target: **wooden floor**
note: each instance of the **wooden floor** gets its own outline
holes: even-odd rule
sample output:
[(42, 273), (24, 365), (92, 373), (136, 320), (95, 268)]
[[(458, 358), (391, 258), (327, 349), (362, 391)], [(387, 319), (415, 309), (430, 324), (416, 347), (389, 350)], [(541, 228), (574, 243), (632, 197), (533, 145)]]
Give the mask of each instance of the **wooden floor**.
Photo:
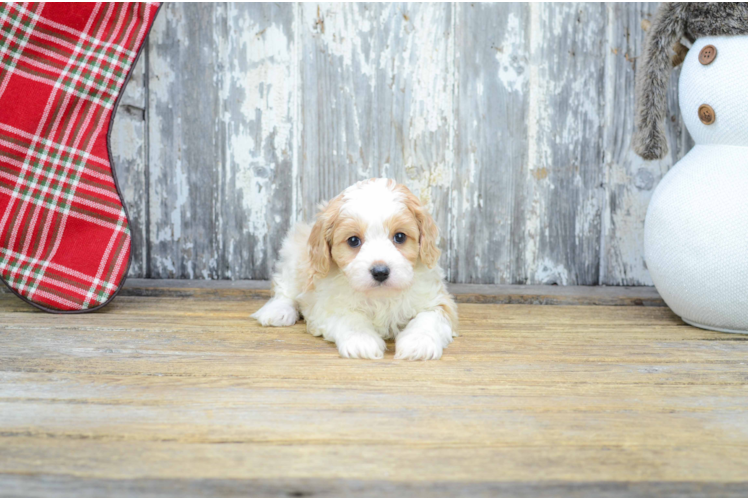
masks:
[[(587, 495), (742, 496), (748, 494), (748, 337), (699, 330), (685, 325), (665, 307), (581, 305), (460, 304), (461, 334), (437, 362), (395, 362), (392, 347), (382, 361), (340, 359), (333, 345), (305, 333), (302, 322), (291, 328), (262, 328), (249, 318), (267, 292), (261, 289), (153, 287), (140, 281), (98, 314), (58, 316), (40, 313), (10, 294), (0, 294), (0, 496), (195, 495), (279, 495), (284, 496), (409, 495)], [(464, 292), (463, 299), (480, 302), (479, 294)]]

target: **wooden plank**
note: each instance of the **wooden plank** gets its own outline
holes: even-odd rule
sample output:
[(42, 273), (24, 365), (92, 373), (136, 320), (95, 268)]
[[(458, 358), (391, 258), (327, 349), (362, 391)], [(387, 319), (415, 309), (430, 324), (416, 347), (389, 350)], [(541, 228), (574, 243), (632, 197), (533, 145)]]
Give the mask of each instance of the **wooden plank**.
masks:
[(339, 358), (332, 344), (304, 333), (303, 322), (289, 328), (263, 329), (247, 316), (261, 301), (186, 298), (122, 297), (96, 315), (48, 316), (6, 294), (0, 297), (0, 487), (1, 494), (169, 494), (425, 494), (442, 491), (454, 494), (562, 494), (611, 492), (668, 495), (708, 492), (717, 495), (744, 493), (748, 454), (747, 337), (704, 331), (682, 324), (667, 308), (460, 304), (461, 333), (439, 362), (413, 363), (393, 360), (391, 349), (381, 361), (353, 361)]
[(448, 275), (451, 281), (461, 283), (510, 283), (526, 281), (524, 259), (516, 251), (523, 242), (524, 214), (518, 194), (527, 164), (527, 108), (529, 84), (529, 4), (464, 3), (457, 5), (456, 36), (456, 56), (458, 72), (455, 151), (456, 161), (452, 186), (450, 256)]
[[(448, 289), (458, 303), (489, 304), (577, 305), (634, 306), (646, 306), (665, 307), (665, 303), (653, 287), (626, 287), (622, 286), (610, 287), (571, 286), (562, 287), (541, 285), (493, 285), (449, 284)], [(269, 281), (257, 280), (236, 280), (228, 281), (165, 279), (158, 280), (130, 278), (120, 293), (121, 297), (162, 297), (234, 300), (268, 300), (271, 295), (271, 285)], [(6, 294), (10, 296), (11, 292), (4, 288), (0, 288), (0, 296)], [(19, 306), (23, 303), (18, 299)]]
[(374, 177), (393, 177), (405, 183), (428, 205), (441, 229), (443, 254), (442, 263), (447, 263), (447, 247), (449, 194), (453, 173), (453, 132), (454, 41), (451, 5), (443, 3), (405, 4), (306, 4), (300, 5), (301, 81), (300, 103), (302, 128), (300, 137), (298, 218), (310, 220), (316, 212), (318, 203), (330, 198), (358, 180)]
[(220, 4), (216, 5), (167, 5), (151, 38), (150, 110), (154, 117), (150, 126), (152, 175), (151, 276), (158, 278), (268, 278), (281, 243), (291, 220), (292, 199), (293, 115), (294, 83), (293, 6), (270, 4)]
[[(133, 276), (197, 278), (267, 279), (289, 222), (313, 217), (317, 204), (359, 179), (380, 175), (401, 178), (431, 206), (443, 233), (443, 264), (452, 282), (489, 283), (651, 285), (643, 258), (643, 223), (647, 204), (661, 176), (693, 145), (677, 110), (677, 70), (668, 93), (670, 157), (660, 162), (642, 162), (631, 149), (635, 65), (644, 39), (640, 21), (653, 15), (654, 4), (566, 4), (450, 4), (165, 5), (149, 40), (150, 66), (146, 84), (142, 60), (115, 123), (112, 145), (132, 219), (134, 244)], [(146, 127), (141, 108), (152, 121)]]
[[(10, 456), (1, 462), (22, 467), (20, 472), (5, 472), (2, 476), (47, 475), (65, 475), (99, 480), (105, 488), (109, 480), (130, 482), (132, 488), (143, 479), (161, 479), (177, 485), (183, 481), (214, 480), (225, 482), (269, 479), (294, 481), (310, 476), (329, 484), (335, 481), (378, 481), (394, 489), (404, 483), (414, 489), (431, 482), (462, 483), (482, 482), (536, 484), (540, 475), (542, 481), (583, 485), (585, 476), (601, 477), (591, 483), (620, 481), (638, 484), (657, 481), (657, 477), (671, 477), (668, 483), (738, 483), (744, 485), (745, 452), (738, 447), (699, 448), (692, 446), (685, 450), (667, 448), (614, 446), (592, 450), (571, 446), (566, 449), (553, 448), (545, 453), (535, 451), (531, 447), (479, 448), (446, 446), (438, 448), (408, 447), (388, 444), (364, 448), (347, 445), (306, 445), (302, 447), (283, 445), (249, 445), (242, 443), (226, 443), (222, 445), (145, 442), (118, 443), (80, 439), (51, 444), (28, 438), (0, 438)], [(714, 476), (710, 461), (725, 463), (725, 472)], [(617, 481), (611, 471), (624, 471), (628, 465), (632, 471), (620, 475)], [(677, 470), (678, 466), (697, 473), (692, 478)], [(49, 453), (46, 466), (38, 460), (40, 452)], [(573, 456), (575, 462), (559, 467), (559, 462)], [(579, 470), (579, 463), (589, 466), (591, 470)], [(663, 453), (669, 460), (662, 463)], [(558, 473), (558, 468), (569, 474)]]
[(528, 163), (524, 173), (523, 188), (517, 189), (515, 196), (521, 197), (525, 225), (513, 227), (516, 236), (525, 240), (516, 244), (517, 260), (524, 263), (525, 276), (515, 278), (518, 283), (573, 285), (593, 285), (598, 283), (601, 216), (604, 197), (601, 189), (603, 156), (601, 133), (604, 104), (604, 66), (606, 11), (604, 5), (597, 3), (530, 4), (530, 54), (528, 118)]
[[(651, 285), (643, 258), (643, 222), (649, 198), (660, 177), (693, 145), (677, 111), (677, 70), (669, 90), (671, 156), (660, 162), (643, 162), (631, 150), (635, 66), (644, 35), (639, 24), (657, 8), (648, 4), (488, 4), (232, 5), (165, 6), (152, 35), (148, 86), (134, 79), (115, 125), (113, 148), (133, 221), (133, 276), (267, 279), (290, 221), (313, 217), (317, 204), (359, 179), (384, 174), (402, 179), (432, 207), (443, 233), (443, 263), (451, 281), (478, 283)], [(151, 121), (147, 138), (140, 110), (147, 107)]]
[(226, 13), (224, 4), (164, 4), (148, 38), (149, 61), (148, 82), (150, 202), (150, 261), (149, 278), (219, 278), (222, 265), (221, 215), (222, 211), (221, 185), (226, 174), (226, 146), (225, 128), (221, 126), (225, 103), (221, 98), (223, 72), (221, 55), (225, 52)]
[(255, 3), (228, 3), (227, 10), (228, 29), (222, 59), (222, 85), (220, 97), (223, 110), (221, 120), (226, 139), (226, 174), (221, 185), (221, 238), (223, 244), (219, 277), (234, 279), (269, 279), (283, 238), (288, 230), (292, 217), (293, 193), (293, 162), (295, 127), (296, 62), (293, 26), (295, 8), (293, 4)]
[[(448, 289), (458, 303), (509, 304), (568, 305), (665, 306), (660, 296), (653, 287), (603, 287), (571, 286), (563, 287), (539, 285), (492, 285), (450, 284)], [(220, 281), (182, 280), (154, 280), (132, 279), (127, 282), (121, 296), (160, 297), (184, 297), (217, 298), (237, 300), (266, 299), (270, 297), (270, 281)]]
[(147, 184), (146, 135), (146, 57), (142, 54), (133, 70), (131, 78), (125, 89), (115, 116), (110, 138), (110, 143), (114, 164), (114, 171), (128, 212), (132, 241), (132, 258), (128, 276), (146, 277), (147, 264), (146, 257), (148, 218), (148, 211), (146, 189)]
[(147, 478), (135, 482), (124, 479), (94, 479), (60, 475), (13, 476), (0, 474), (0, 489), (10, 497), (33, 496), (39, 497), (52, 492), (60, 496), (94, 497), (107, 495), (125, 497), (133, 496), (208, 497), (407, 497), (654, 497), (744, 497), (748, 488), (747, 482), (665, 482), (659, 481), (637, 482), (610, 481), (590, 482), (555, 482), (551, 481), (523, 482), (403, 482), (383, 482), (367, 480), (273, 479), (246, 480), (228, 479), (187, 479), (178, 481)]
[(677, 89), (679, 69), (673, 72), (668, 91), (668, 117), (666, 128), (670, 152), (665, 159), (657, 161), (645, 161), (636, 155), (631, 147), (631, 138), (634, 131), (635, 77), (637, 62), (642, 53), (645, 34), (641, 27), (642, 20), (651, 19), (658, 5), (653, 3), (607, 3), (608, 45), (605, 54), (606, 75), (605, 98), (606, 106), (604, 143), (606, 196), (600, 253), (601, 259), (600, 283), (612, 285), (652, 285), (651, 279), (646, 269), (643, 240), (646, 211), (653, 192), (663, 175), (694, 145), (683, 123), (678, 106)]
[(560, 286), (536, 285), (485, 285), (463, 284), (449, 284), (448, 289), (458, 303), (495, 304), (571, 305), (644, 306), (653, 306), (664, 307), (665, 303), (653, 287), (626, 287)]

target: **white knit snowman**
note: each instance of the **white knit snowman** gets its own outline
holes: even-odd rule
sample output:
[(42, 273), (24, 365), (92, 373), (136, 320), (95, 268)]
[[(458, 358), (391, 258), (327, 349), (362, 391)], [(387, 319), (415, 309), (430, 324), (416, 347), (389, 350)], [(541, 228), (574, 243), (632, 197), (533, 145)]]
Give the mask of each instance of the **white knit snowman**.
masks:
[(654, 284), (669, 307), (685, 321), (698, 327), (734, 333), (748, 333), (748, 35), (704, 36), (695, 40), (684, 61), (679, 83), (680, 109), (687, 128), (696, 143), (695, 147), (667, 173), (653, 194), (647, 213), (645, 225), (645, 259)]

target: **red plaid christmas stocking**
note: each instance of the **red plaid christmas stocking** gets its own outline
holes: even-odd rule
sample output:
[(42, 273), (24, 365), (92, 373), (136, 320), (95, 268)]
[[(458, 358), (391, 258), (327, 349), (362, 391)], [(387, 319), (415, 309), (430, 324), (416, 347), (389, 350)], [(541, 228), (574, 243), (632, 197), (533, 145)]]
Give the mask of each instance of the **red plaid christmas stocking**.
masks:
[(111, 300), (123, 284), (130, 261), (130, 232), (126, 212), (113, 173), (108, 137), (117, 103), (155, 16), (158, 5), (137, 3), (22, 3), (0, 3), (0, 278), (20, 297), (45, 310), (56, 312), (81, 312), (96, 309)]

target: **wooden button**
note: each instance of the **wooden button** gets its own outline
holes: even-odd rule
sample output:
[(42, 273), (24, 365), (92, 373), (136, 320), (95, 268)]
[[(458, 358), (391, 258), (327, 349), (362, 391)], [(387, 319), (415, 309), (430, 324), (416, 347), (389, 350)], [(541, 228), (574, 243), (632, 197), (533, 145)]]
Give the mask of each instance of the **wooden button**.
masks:
[(714, 111), (712, 107), (707, 104), (702, 104), (698, 109), (698, 115), (701, 122), (707, 125), (714, 123), (716, 116)]
[(707, 45), (702, 48), (699, 54), (699, 60), (702, 65), (708, 65), (713, 62), (717, 55), (717, 50), (715, 46), (711, 45)]

